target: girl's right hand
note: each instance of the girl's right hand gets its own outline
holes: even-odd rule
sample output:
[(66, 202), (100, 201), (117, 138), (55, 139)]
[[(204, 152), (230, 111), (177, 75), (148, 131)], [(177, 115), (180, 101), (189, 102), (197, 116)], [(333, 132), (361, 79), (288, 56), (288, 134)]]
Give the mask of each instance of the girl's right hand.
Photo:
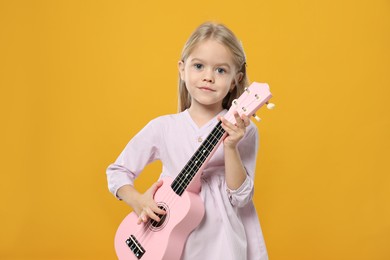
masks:
[(143, 222), (147, 222), (149, 218), (154, 220), (158, 222), (160, 221), (160, 219), (157, 214), (161, 215), (165, 214), (165, 211), (159, 208), (157, 204), (154, 200), (154, 195), (157, 190), (162, 186), (163, 182), (164, 181), (160, 180), (159, 181), (153, 184), (144, 194), (140, 194), (133, 204), (133, 208), (135, 212), (139, 217), (137, 223), (137, 224), (141, 224)]

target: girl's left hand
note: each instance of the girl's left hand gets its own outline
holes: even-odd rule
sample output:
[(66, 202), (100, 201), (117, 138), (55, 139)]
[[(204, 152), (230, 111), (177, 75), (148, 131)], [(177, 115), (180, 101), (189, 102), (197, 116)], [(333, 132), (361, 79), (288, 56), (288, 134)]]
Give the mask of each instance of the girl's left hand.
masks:
[(250, 119), (244, 114), (240, 117), (237, 111), (235, 111), (234, 114), (235, 119), (237, 124), (233, 124), (224, 118), (222, 117), (218, 118), (221, 120), (223, 129), (227, 132), (228, 136), (224, 139), (224, 145), (225, 147), (235, 149), (238, 143), (244, 136), (246, 131), (246, 127), (250, 124)]

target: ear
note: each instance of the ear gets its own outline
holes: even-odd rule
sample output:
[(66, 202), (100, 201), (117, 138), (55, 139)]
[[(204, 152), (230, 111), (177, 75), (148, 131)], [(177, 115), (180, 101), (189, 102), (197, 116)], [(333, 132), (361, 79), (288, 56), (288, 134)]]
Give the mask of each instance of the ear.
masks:
[(240, 73), (237, 73), (233, 80), (231, 85), (230, 92), (233, 90), (236, 85), (236, 83), (237, 83), (241, 81), (243, 77), (243, 73), (242, 72), (238, 72)]
[(235, 78), (236, 82), (241, 82), (241, 81), (243, 78), (244, 74), (242, 72), (238, 72), (240, 73), (237, 73)]
[(185, 66), (183, 61), (179, 61), (178, 64), (178, 68), (181, 80), (185, 81), (184, 80), (184, 68)]

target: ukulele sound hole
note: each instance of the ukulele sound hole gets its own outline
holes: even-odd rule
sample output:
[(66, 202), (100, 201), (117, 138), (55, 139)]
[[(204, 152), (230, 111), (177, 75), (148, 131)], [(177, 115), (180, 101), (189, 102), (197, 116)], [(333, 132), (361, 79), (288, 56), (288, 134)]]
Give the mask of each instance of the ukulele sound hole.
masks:
[(165, 226), (167, 223), (169, 218), (169, 214), (168, 207), (166, 204), (159, 202), (161, 203), (157, 203), (159, 208), (165, 211), (167, 213), (163, 214), (157, 214), (157, 215), (160, 219), (160, 221), (151, 220), (149, 228), (153, 231), (158, 231), (165, 227)]

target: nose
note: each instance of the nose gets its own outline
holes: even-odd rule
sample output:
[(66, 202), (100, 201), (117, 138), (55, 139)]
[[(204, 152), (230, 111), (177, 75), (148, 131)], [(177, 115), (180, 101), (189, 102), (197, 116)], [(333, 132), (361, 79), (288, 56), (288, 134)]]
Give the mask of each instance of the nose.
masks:
[(203, 81), (206, 82), (212, 83), (214, 82), (214, 78), (213, 75), (212, 70), (208, 69), (204, 71), (203, 77)]

